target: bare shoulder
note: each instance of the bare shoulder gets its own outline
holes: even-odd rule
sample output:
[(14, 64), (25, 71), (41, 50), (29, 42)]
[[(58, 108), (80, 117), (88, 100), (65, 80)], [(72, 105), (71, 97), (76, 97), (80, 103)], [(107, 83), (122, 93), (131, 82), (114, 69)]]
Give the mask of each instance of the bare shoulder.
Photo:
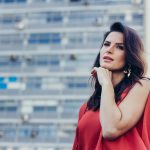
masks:
[(145, 82), (150, 84), (150, 79), (148, 78), (144, 78), (140, 79), (141, 82)]
[[(140, 79), (139, 82), (137, 82), (134, 86), (132, 90), (135, 91), (133, 90), (138, 91), (140, 90), (141, 92), (140, 93), (143, 91), (145, 91), (144, 93), (149, 93), (150, 91), (150, 80), (146, 78), (142, 78), (144, 79)], [(142, 90), (142, 91), (141, 91), (141, 90)]]
[(119, 106), (120, 108), (124, 110), (128, 109), (129, 111), (129, 108), (131, 112), (135, 110), (136, 111), (143, 110), (147, 100), (148, 94), (149, 96), (150, 88), (150, 80), (145, 78), (141, 79), (140, 78), (139, 82), (136, 82), (133, 87), (132, 87), (127, 95), (123, 101)]
[(149, 93), (150, 91), (150, 80), (146, 78), (138, 80), (141, 82), (142, 86), (141, 88), (147, 92)]
[(124, 99), (119, 105), (120, 110), (122, 113), (122, 118), (119, 125), (118, 126), (119, 132), (118, 130), (118, 135), (120, 135), (124, 133), (134, 126), (135, 126), (137, 122), (138, 122), (142, 115), (145, 107), (150, 90), (150, 80), (143, 78), (145, 79), (140, 79), (139, 82), (135, 83), (133, 87), (132, 87), (127, 95)]

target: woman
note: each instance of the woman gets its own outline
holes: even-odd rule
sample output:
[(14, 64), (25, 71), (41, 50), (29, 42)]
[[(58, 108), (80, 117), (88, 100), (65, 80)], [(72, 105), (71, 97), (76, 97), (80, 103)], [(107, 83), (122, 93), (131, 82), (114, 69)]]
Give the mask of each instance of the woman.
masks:
[(150, 113), (150, 81), (144, 77), (146, 70), (146, 65), (144, 59), (144, 50), (143, 45), (141, 40), (137, 34), (134, 30), (118, 22), (116, 22), (110, 27), (110, 31), (105, 34), (101, 49), (95, 61), (93, 69), (91, 73), (95, 82), (95, 89), (92, 95), (87, 102), (82, 105), (80, 109), (79, 116), (73, 148), (73, 150), (140, 150), (150, 150), (150, 122), (148, 114)]

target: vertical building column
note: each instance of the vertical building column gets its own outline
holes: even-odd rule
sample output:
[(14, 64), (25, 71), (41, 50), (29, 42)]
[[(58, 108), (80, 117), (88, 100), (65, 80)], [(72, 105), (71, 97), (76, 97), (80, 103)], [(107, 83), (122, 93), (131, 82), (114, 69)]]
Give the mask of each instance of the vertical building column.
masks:
[(147, 54), (147, 58), (149, 67), (148, 68), (148, 73), (147, 74), (150, 78), (150, 16), (149, 12), (150, 8), (150, 0), (144, 0), (144, 6), (145, 4), (144, 8), (144, 12), (145, 10), (144, 15), (144, 41), (145, 47)]

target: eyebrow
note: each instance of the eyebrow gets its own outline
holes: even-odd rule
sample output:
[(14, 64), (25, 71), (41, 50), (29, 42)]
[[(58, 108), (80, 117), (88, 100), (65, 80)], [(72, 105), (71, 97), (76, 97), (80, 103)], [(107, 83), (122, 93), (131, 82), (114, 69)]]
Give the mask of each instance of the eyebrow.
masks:
[[(124, 45), (124, 43), (115, 43), (118, 45)], [(105, 41), (103, 42), (112, 43), (109, 41)]]

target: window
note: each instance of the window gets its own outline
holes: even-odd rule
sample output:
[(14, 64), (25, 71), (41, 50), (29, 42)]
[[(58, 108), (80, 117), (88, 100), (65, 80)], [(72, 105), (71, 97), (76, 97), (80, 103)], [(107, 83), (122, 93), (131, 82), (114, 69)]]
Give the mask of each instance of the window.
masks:
[(70, 0), (70, 2), (80, 2), (82, 0)]
[(45, 106), (34, 106), (33, 110), (34, 108), (34, 112), (43, 112), (47, 109), (46, 108)]
[(11, 3), (15, 1), (16, 0), (4, 0), (5, 3)]
[(63, 20), (61, 13), (59, 12), (54, 12), (56, 13), (50, 12), (48, 12), (47, 15), (47, 22), (51, 22), (54, 23), (58, 22), (62, 22), (62, 18)]
[(11, 112), (17, 112), (17, 107), (15, 106), (7, 106), (6, 109), (6, 111), (10, 113)]

